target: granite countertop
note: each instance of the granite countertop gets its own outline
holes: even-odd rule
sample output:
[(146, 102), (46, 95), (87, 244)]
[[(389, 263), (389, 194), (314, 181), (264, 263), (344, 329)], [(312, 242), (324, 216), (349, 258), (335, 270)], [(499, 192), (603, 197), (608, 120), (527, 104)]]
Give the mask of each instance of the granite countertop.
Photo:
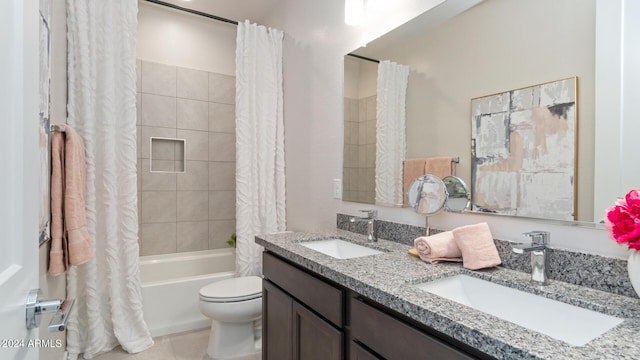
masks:
[[(529, 274), (500, 267), (477, 271), (466, 270), (458, 263), (429, 264), (407, 254), (409, 246), (381, 239), (376, 243), (368, 243), (365, 236), (341, 230), (323, 233), (284, 233), (256, 236), (256, 243), (300, 266), (318, 274), (400, 313), (499, 359), (598, 359), (633, 360), (640, 359), (640, 341), (636, 342), (640, 333), (640, 300), (558, 281), (553, 281), (542, 289), (531, 285)], [(627, 319), (619, 325), (581, 347), (573, 346), (566, 343), (419, 289), (412, 285), (453, 275), (461, 273), (469, 275), (611, 315)], [(381, 254), (342, 260), (333, 258), (300, 245), (300, 242), (336, 237), (385, 251)], [(522, 311), (537, 311), (535, 308)]]

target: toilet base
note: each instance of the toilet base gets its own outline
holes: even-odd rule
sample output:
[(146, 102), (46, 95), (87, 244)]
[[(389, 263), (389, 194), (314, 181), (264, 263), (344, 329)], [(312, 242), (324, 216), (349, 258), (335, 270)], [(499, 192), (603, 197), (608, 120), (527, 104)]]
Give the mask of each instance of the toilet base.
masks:
[(242, 323), (226, 323), (213, 320), (212, 323), (207, 352), (208, 356), (213, 360), (229, 360), (257, 353), (262, 349), (256, 348), (256, 343), (254, 337), (254, 322)]

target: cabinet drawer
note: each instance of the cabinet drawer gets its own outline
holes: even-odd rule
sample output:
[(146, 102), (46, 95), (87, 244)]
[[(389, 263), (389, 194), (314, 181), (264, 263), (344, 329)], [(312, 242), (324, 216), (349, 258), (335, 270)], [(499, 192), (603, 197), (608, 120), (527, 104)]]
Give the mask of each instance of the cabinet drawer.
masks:
[(352, 341), (350, 345), (350, 360), (379, 360), (381, 359), (377, 356), (373, 354), (361, 346), (357, 343)]
[(387, 359), (419, 359), (458, 360), (469, 360), (474, 358), (444, 342), (375, 308), (355, 298), (351, 298), (350, 309), (351, 336), (367, 346), (380, 355)]
[(263, 269), (264, 277), (271, 281), (297, 299), (338, 327), (342, 327), (343, 323), (343, 291), (304, 271), (266, 252), (263, 255)]

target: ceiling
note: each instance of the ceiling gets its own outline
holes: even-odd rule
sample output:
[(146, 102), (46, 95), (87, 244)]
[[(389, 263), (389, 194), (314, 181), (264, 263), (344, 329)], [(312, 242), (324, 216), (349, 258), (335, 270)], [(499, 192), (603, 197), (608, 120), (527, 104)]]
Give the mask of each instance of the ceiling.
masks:
[(390, 49), (394, 49), (400, 44), (406, 44), (408, 39), (418, 36), (422, 36), (429, 31), (437, 27), (448, 20), (464, 12), (482, 2), (478, 0), (448, 0), (421, 14), (404, 24), (374, 40), (365, 46), (355, 50), (352, 53), (381, 60), (395, 60), (389, 57), (393, 54)]
[[(193, 0), (189, 1), (181, 0), (161, 0), (181, 7), (188, 8), (213, 15), (236, 21), (240, 21), (248, 19), (254, 22), (260, 22), (272, 12), (284, 0)], [(139, 1), (146, 3), (144, 0)]]

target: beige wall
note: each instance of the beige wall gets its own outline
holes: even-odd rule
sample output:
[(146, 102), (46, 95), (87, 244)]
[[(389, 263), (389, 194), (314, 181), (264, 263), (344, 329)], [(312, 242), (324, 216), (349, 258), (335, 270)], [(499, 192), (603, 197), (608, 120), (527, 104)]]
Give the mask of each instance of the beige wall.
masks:
[[(66, 78), (67, 74), (66, 65), (66, 14), (65, 1), (51, 0), (52, 9), (50, 26), (51, 34), (50, 93), (50, 117), (52, 123), (66, 123), (66, 109), (67, 95)], [(44, 299), (66, 299), (66, 275), (54, 276), (47, 275), (48, 261), (48, 254), (50, 250), (50, 241), (39, 247), (39, 283)], [(63, 346), (59, 348), (39, 348), (40, 360), (61, 360), (65, 352), (66, 342), (66, 332), (49, 333), (47, 328), (51, 315), (45, 315), (42, 319), (38, 338), (43, 339), (62, 340)]]
[(144, 2), (139, 2), (137, 45), (137, 58), (148, 61), (235, 76), (235, 56), (236, 26), (212, 20)]

